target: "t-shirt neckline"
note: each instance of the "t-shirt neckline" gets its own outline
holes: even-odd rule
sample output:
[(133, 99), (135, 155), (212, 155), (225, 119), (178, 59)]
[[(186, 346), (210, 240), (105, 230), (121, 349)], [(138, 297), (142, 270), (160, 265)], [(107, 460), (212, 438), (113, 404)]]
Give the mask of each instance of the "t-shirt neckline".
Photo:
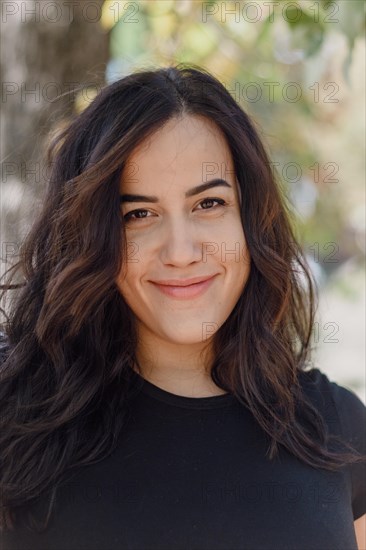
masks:
[(144, 394), (148, 395), (154, 399), (158, 400), (167, 404), (179, 407), (194, 409), (207, 409), (218, 408), (232, 404), (237, 400), (234, 395), (229, 393), (205, 397), (195, 397), (181, 396), (170, 392), (159, 387), (145, 379), (141, 375), (133, 370), (133, 374), (139, 382), (141, 389)]

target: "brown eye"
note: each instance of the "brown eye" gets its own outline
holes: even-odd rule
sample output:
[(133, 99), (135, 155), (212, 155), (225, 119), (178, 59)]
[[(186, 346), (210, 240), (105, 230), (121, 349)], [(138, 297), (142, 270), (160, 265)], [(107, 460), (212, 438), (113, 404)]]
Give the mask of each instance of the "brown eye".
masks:
[[(125, 223), (134, 222), (138, 222), (138, 220), (143, 220), (152, 216), (148, 216), (149, 210), (143, 209), (136, 209), (124, 215), (124, 219)], [(200, 202), (199, 205), (207, 204), (210, 206), (201, 208), (201, 210), (213, 210), (215, 207), (211, 204), (215, 202), (218, 203), (216, 206), (226, 206), (226, 201), (219, 198), (215, 198), (207, 197)]]
[[(125, 222), (132, 221), (140, 219), (143, 219), (147, 217), (146, 215), (140, 216), (138, 216), (138, 214), (143, 213), (148, 213), (149, 211), (145, 209), (136, 209), (124, 215), (124, 218)], [(132, 217), (135, 216), (137, 217)]]
[[(216, 198), (208, 198), (208, 197), (204, 199), (199, 203), (201, 205), (207, 203), (217, 202), (219, 206), (224, 206), (228, 203), (222, 199)], [(213, 208), (203, 208), (203, 210), (210, 210)]]

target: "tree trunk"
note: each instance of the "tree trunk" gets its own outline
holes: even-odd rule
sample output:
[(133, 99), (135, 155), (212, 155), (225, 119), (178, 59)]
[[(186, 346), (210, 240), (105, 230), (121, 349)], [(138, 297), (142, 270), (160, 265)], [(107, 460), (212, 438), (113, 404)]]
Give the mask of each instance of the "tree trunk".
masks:
[(95, 91), (105, 84), (105, 71), (109, 55), (109, 34), (101, 28), (100, 19), (103, 0), (72, 1), (56, 0), (45, 2), (44, 1), (1, 2), (1, 47), (0, 74), (2, 90), (0, 126), (0, 156), (2, 165), (0, 194), (1, 274), (16, 260), (20, 241), (32, 222), (33, 208), (42, 198), (47, 175), (42, 160), (47, 135), (58, 120), (67, 117), (75, 108), (75, 99), (80, 88), (85, 89), (79, 96), (90, 103)]

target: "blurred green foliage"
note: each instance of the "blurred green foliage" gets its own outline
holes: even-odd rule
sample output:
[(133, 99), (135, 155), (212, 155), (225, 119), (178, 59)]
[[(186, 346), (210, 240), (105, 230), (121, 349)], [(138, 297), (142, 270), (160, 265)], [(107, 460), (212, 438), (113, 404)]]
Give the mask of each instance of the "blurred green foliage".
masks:
[[(307, 247), (319, 241), (320, 259), (327, 256), (326, 243), (335, 242), (339, 245), (338, 264), (355, 255), (363, 257), (365, 252), (358, 234), (365, 229), (353, 213), (360, 201), (364, 200), (362, 125), (356, 123), (364, 108), (362, 87), (355, 81), (354, 52), (358, 41), (360, 50), (357, 63), (361, 64), (364, 53), (365, 21), (365, 2), (356, 0), (338, 1), (321, 0), (289, 2), (282, 0), (274, 2), (206, 2), (186, 0), (140, 0), (135, 2), (104, 0), (102, 26), (110, 31), (110, 45), (111, 61), (107, 77), (111, 81), (135, 69), (181, 62), (192, 62), (202, 65), (219, 78), (242, 107), (256, 120), (281, 180), (291, 201), (296, 220), (298, 236)], [(337, 267), (335, 262), (322, 266), (328, 273)], [(356, 102), (356, 108), (351, 106), (350, 102)]]

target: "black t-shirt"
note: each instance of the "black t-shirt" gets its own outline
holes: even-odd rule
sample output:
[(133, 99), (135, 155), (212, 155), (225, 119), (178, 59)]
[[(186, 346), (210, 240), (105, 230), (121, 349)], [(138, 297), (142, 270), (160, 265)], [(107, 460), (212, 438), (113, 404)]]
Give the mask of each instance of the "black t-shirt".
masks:
[[(229, 394), (200, 398), (178, 396), (157, 387), (135, 374), (141, 387), (132, 401), (131, 415), (112, 454), (98, 463), (81, 468), (72, 479), (59, 487), (54, 510), (48, 530), (40, 535), (22, 528), (2, 534), (4, 550), (280, 550), (357, 550), (353, 521), (366, 513), (366, 464), (350, 465), (335, 473), (307, 466), (280, 446), (280, 457), (271, 462), (266, 456), (269, 441), (249, 410)], [(329, 380), (318, 368), (300, 374), (300, 380), (306, 394), (322, 413), (331, 433), (341, 435), (361, 452), (366, 453), (366, 407), (353, 392)]]

